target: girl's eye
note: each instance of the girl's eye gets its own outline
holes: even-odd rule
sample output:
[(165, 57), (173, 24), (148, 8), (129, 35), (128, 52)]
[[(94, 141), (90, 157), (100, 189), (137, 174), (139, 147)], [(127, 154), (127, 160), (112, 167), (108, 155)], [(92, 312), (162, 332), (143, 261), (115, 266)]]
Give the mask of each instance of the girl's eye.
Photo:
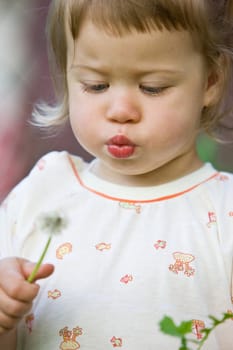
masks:
[(109, 88), (109, 84), (100, 83), (98, 84), (87, 84), (83, 83), (82, 86), (82, 88), (84, 92), (97, 93), (103, 92), (105, 91)]
[(150, 86), (140, 85), (139, 87), (141, 91), (142, 91), (146, 94), (151, 95), (158, 95), (162, 93), (163, 93), (166, 88), (167, 87), (156, 87)]

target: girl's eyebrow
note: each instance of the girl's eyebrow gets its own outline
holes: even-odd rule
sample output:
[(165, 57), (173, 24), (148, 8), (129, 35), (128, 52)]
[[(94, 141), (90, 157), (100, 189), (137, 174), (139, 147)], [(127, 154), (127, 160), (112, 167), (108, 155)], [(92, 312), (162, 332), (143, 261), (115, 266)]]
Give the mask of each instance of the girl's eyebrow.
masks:
[[(134, 68), (133, 71), (138, 77), (155, 74), (161, 74), (168, 75), (173, 77), (180, 76), (184, 74), (184, 70), (176, 69), (163, 68), (153, 69), (140, 69)], [(91, 71), (95, 73), (103, 75), (108, 76), (109, 74), (106, 69), (99, 67), (91, 66), (84, 64), (72, 64), (70, 68), (72, 69), (70, 70), (84, 70)]]
[(107, 75), (107, 73), (105, 69), (92, 66), (90, 66), (83, 64), (72, 64), (70, 68), (72, 70), (86, 70), (93, 71), (93, 72), (102, 74)]

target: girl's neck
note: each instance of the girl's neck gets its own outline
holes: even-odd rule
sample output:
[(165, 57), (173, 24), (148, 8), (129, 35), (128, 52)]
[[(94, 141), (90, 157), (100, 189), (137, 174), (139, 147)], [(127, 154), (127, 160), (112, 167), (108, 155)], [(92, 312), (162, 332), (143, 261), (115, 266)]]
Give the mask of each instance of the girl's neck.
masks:
[(196, 153), (191, 155), (184, 155), (165, 164), (152, 171), (137, 175), (125, 174), (121, 172), (117, 172), (113, 170), (109, 167), (104, 164), (101, 160), (97, 159), (94, 161), (90, 169), (90, 171), (98, 177), (106, 181), (122, 185), (129, 186), (155, 186), (167, 183), (173, 181), (197, 170), (204, 164), (199, 158)]

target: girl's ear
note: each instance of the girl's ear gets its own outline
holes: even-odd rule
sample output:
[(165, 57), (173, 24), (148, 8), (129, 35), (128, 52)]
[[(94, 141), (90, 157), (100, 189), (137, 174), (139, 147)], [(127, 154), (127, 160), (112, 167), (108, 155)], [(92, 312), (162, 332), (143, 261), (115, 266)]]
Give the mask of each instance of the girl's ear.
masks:
[(204, 101), (204, 107), (210, 107), (218, 103), (222, 95), (224, 87), (225, 77), (224, 68), (224, 64), (227, 65), (223, 57), (220, 57), (214, 67), (213, 67), (209, 69), (207, 78), (206, 83)]

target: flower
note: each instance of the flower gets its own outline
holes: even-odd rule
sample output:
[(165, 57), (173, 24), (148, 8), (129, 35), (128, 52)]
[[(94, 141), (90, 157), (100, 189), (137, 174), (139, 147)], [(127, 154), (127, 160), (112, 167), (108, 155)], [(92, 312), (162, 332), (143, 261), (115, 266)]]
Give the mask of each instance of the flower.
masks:
[(53, 234), (59, 234), (67, 225), (67, 220), (62, 215), (57, 212), (50, 212), (52, 213), (41, 214), (37, 219), (35, 225), (36, 230), (39, 230), (43, 232), (45, 232), (50, 235), (49, 236), (45, 246), (40, 257), (33, 270), (29, 277), (27, 279), (28, 282), (31, 283), (34, 281), (36, 274), (38, 271), (43, 261), (48, 249), (52, 239)]
[(55, 234), (59, 233), (67, 226), (67, 222), (66, 218), (59, 213), (57, 212), (52, 212), (50, 213), (42, 214), (37, 218), (36, 223), (36, 229), (43, 231), (52, 235)]

